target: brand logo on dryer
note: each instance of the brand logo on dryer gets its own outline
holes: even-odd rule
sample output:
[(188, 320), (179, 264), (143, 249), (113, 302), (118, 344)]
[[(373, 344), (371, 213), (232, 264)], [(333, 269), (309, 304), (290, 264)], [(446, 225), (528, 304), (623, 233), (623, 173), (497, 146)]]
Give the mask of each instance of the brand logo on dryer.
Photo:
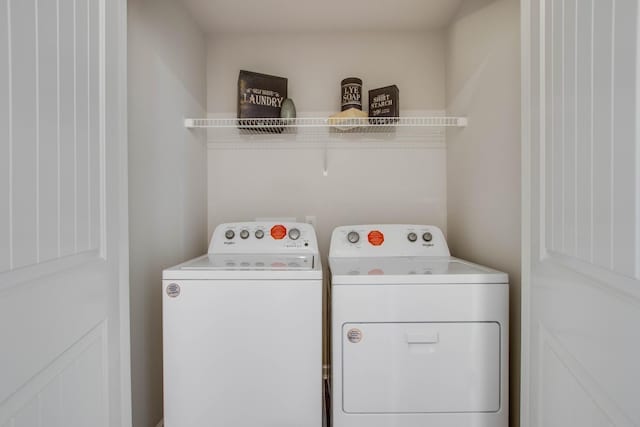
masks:
[(351, 328), (347, 333), (347, 339), (352, 343), (359, 343), (362, 339), (363, 334), (361, 330), (356, 328)]
[(180, 294), (180, 287), (177, 283), (172, 283), (167, 286), (166, 291), (167, 295), (171, 298), (175, 298), (179, 296)]

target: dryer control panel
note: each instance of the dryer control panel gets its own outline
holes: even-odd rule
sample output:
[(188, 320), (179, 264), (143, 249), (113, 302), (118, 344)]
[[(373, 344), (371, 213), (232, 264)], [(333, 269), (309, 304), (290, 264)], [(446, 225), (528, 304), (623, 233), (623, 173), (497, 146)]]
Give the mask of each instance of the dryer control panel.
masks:
[(312, 226), (306, 223), (293, 223), (287, 222), (283, 223), (267, 222), (239, 222), (221, 224), (216, 227), (212, 236), (209, 247), (208, 254), (230, 254), (239, 253), (248, 254), (255, 253), (266, 254), (270, 253), (277, 254), (285, 254), (293, 252), (300, 253), (318, 253), (316, 234)]
[(376, 225), (358, 225), (337, 227), (332, 234), (331, 242), (330, 257), (365, 257), (432, 256), (436, 257), (451, 256), (443, 232), (438, 227), (425, 225), (378, 224)]

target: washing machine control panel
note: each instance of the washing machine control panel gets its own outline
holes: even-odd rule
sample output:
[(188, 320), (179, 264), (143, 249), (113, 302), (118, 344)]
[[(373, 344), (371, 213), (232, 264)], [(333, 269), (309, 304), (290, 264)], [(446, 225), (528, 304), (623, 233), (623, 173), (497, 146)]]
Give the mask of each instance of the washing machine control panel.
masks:
[(281, 223), (271, 222), (240, 222), (221, 224), (214, 230), (209, 247), (209, 254), (222, 253), (226, 254), (241, 253), (265, 253), (284, 254), (294, 252), (318, 253), (316, 234), (311, 224), (285, 222)]
[(336, 228), (332, 234), (331, 243), (330, 257), (382, 257), (405, 256), (451, 256), (443, 233), (438, 227), (425, 225), (379, 224), (377, 225), (364, 225), (344, 226)]

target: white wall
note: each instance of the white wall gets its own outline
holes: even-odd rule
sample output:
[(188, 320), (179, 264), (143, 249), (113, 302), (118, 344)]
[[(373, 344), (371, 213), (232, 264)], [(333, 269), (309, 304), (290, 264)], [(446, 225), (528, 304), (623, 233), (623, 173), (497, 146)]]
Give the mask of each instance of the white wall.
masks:
[(208, 40), (208, 74), (207, 87), (208, 113), (236, 113), (238, 71), (242, 69), (287, 77), (289, 97), (295, 101), (298, 112), (323, 111), (339, 111), (340, 83), (343, 78), (353, 76), (363, 78), (365, 103), (367, 90), (396, 83), (400, 91), (400, 110), (416, 110), (443, 109), (445, 105), (444, 68), (444, 31), (433, 32), (406, 32), (287, 34), (212, 34)]
[(454, 255), (508, 272), (510, 277), (510, 353), (511, 365), (510, 398), (511, 426), (518, 426), (519, 400), (520, 317), (520, 73), (519, 4), (518, 0), (473, 0), (464, 4), (448, 31), (447, 52), (447, 105), (449, 114), (469, 116), (469, 127), (463, 130), (450, 130), (447, 135), (448, 241)]
[(185, 130), (182, 119), (186, 116), (204, 117), (206, 102), (206, 39), (178, 0), (129, 0), (129, 54), (128, 58), (129, 100), (130, 265), (133, 427), (155, 426), (162, 417), (161, 273), (164, 268), (200, 254), (206, 250), (206, 146), (202, 135)]
[(390, 149), (382, 148), (362, 149), (356, 148), (334, 149), (329, 152), (329, 171), (326, 177), (322, 174), (322, 150), (310, 149), (286, 149), (213, 149), (209, 151), (209, 217), (210, 233), (218, 223), (242, 220), (253, 220), (257, 217), (276, 217), (289, 216), (303, 220), (306, 215), (315, 215), (317, 219), (317, 232), (322, 253), (327, 255), (331, 231), (338, 225), (364, 223), (430, 223), (446, 229), (446, 152), (444, 148), (424, 149), (420, 148)]
[[(323, 157), (322, 150), (285, 145), (275, 149), (239, 149), (235, 147), (209, 147), (208, 163), (209, 233), (219, 223), (235, 220), (251, 220), (259, 216), (293, 216), (303, 220), (305, 215), (317, 215), (317, 228), (322, 252), (327, 253), (330, 233), (335, 226), (353, 223), (399, 222), (430, 223), (446, 228), (446, 154), (444, 147), (428, 148), (414, 144), (409, 147), (391, 142), (385, 144), (363, 144), (359, 147), (331, 149), (329, 153), (329, 175), (325, 177), (321, 173)], [(443, 110), (445, 103), (445, 33), (440, 32), (416, 32), (317, 34), (213, 34), (208, 39), (208, 114), (236, 114), (238, 71), (243, 69), (288, 77), (289, 96), (294, 99), (299, 113), (339, 111), (340, 80), (345, 77), (355, 76), (363, 78), (364, 90), (394, 84), (399, 86), (401, 111), (404, 115), (409, 110)], [(211, 131), (210, 140), (216, 135)]]

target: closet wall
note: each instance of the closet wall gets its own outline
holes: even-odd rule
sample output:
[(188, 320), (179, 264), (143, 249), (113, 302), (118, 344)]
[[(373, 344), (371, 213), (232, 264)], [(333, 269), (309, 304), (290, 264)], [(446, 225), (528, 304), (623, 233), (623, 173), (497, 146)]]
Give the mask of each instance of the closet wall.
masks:
[[(321, 249), (327, 255), (330, 233), (335, 226), (353, 223), (431, 223), (444, 229), (454, 255), (507, 271), (511, 278), (511, 426), (517, 426), (519, 358), (520, 140), (519, 2), (515, 0), (476, 0), (465, 2), (449, 27), (431, 31), (271, 33), (212, 33), (206, 36), (179, 0), (129, 0), (129, 100), (132, 366), (134, 426), (154, 426), (162, 417), (161, 269), (206, 252), (208, 236), (219, 223), (267, 217), (316, 217)], [(401, 114), (423, 114), (433, 110), (469, 117), (469, 128), (448, 130), (441, 143), (374, 139), (333, 141), (328, 151), (328, 174), (323, 176), (324, 150), (322, 140), (304, 141), (289, 136), (278, 141), (225, 140), (213, 131), (185, 130), (182, 120), (187, 117), (236, 116), (238, 70), (242, 69), (289, 77), (289, 93), (301, 115), (323, 117), (339, 110), (340, 79), (353, 75), (363, 78), (365, 98), (368, 89), (394, 84), (399, 86)]]
[(206, 41), (204, 35), (179, 0), (128, 0), (128, 23), (129, 165), (131, 336), (133, 420), (134, 427), (155, 426), (162, 418), (162, 348), (161, 275), (164, 268), (204, 253), (207, 246), (206, 213), (206, 146), (202, 135), (184, 129), (183, 118), (205, 116), (206, 107)]
[[(316, 215), (321, 251), (326, 255), (331, 232), (335, 226), (356, 223), (430, 223), (446, 229), (446, 144), (405, 143), (397, 140), (367, 141), (363, 138), (336, 142), (328, 152), (328, 175), (323, 177), (323, 150), (316, 144), (289, 138), (283, 143), (254, 141), (247, 143), (221, 144), (212, 131), (209, 136), (208, 170), (209, 234), (219, 223), (263, 217), (293, 216), (302, 221), (306, 215)], [(364, 103), (368, 101), (367, 90), (392, 84), (399, 86), (401, 111), (404, 115), (417, 110), (445, 110), (445, 31), (429, 32), (379, 32), (264, 34), (212, 34), (208, 40), (208, 66), (207, 73), (208, 111), (210, 116), (236, 115), (238, 70), (244, 69), (288, 77), (289, 96), (295, 101), (299, 113), (324, 117), (339, 110), (340, 82), (343, 77), (356, 76), (362, 78), (364, 86)]]
[(511, 427), (519, 425), (520, 333), (520, 148), (520, 16), (518, 0), (478, 0), (464, 3), (447, 31), (447, 109), (449, 114), (467, 116), (470, 125), (464, 130), (450, 129), (447, 134), (447, 198), (448, 240), (452, 253), (456, 256), (508, 272), (510, 280), (510, 410)]
[[(404, 145), (395, 141), (329, 149), (329, 176), (321, 175), (323, 157), (320, 149), (285, 146), (208, 144), (208, 208), (209, 234), (218, 223), (262, 216), (317, 216), (317, 229), (322, 251), (327, 254), (329, 237), (334, 226), (352, 223), (379, 222), (428, 223), (443, 227), (454, 255), (509, 272), (511, 284), (511, 425), (519, 425), (520, 293), (520, 21), (518, 0), (476, 0), (464, 2), (448, 27), (440, 31), (320, 34), (212, 34), (208, 40), (208, 110), (210, 117), (235, 113), (237, 72), (243, 68), (289, 77), (289, 95), (295, 100), (299, 112), (324, 115), (337, 109), (340, 79), (350, 75), (361, 76), (367, 89), (395, 83), (400, 87), (401, 111), (446, 110), (449, 115), (469, 116), (469, 127), (448, 129), (445, 146)], [(218, 135), (209, 134), (210, 143)]]

